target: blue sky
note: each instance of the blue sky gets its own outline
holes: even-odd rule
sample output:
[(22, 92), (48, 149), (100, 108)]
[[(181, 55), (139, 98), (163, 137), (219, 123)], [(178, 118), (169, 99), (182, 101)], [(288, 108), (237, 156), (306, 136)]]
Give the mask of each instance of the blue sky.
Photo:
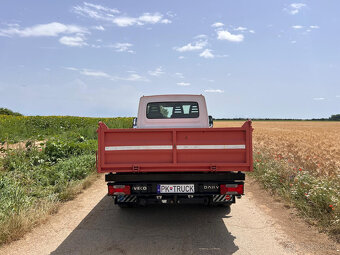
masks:
[(259, 117), (302, 118), (327, 117), (340, 112), (340, 2), (336, 0), (316, 1), (252, 1), (248, 0), (200, 1), (196, 0), (176, 1), (122, 1), (26, 1), (2, 0), (0, 11), (0, 107), (6, 107), (27, 115), (127, 116), (136, 116), (139, 97), (143, 95), (162, 94), (202, 94), (206, 96), (209, 114), (215, 117)]

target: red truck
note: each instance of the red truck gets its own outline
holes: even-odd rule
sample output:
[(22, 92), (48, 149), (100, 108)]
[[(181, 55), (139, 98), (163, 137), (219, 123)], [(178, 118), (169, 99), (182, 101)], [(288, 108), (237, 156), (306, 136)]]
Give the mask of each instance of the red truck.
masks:
[(133, 205), (203, 203), (204, 204), (229, 206), (244, 194), (244, 188), (245, 172), (253, 171), (252, 144), (252, 130), (251, 121), (246, 121), (241, 127), (213, 128), (212, 116), (208, 116), (204, 95), (158, 95), (158, 96), (142, 96), (139, 104), (138, 116), (134, 119), (133, 128), (125, 129), (110, 129), (103, 123), (99, 122), (98, 135), (97, 170), (100, 173), (108, 173), (104, 176), (108, 186), (108, 195), (113, 196), (115, 204), (121, 207), (128, 207)]

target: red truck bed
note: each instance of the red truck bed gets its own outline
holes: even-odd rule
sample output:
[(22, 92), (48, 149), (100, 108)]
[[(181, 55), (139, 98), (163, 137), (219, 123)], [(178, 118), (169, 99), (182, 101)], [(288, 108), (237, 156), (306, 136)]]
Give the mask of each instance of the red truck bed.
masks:
[(252, 144), (252, 130), (251, 121), (246, 121), (242, 127), (222, 128), (182, 128), (160, 129), (110, 129), (103, 123), (99, 122), (98, 135), (97, 169), (98, 173), (113, 172), (212, 172), (243, 171), (253, 171)]

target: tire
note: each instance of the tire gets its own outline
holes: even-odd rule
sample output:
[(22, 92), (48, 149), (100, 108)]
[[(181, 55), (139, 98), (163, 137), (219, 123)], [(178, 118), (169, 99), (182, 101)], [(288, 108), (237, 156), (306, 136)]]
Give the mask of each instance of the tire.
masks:
[(124, 203), (117, 203), (117, 205), (121, 208), (130, 208), (134, 206), (132, 204)]
[(231, 204), (229, 203), (222, 203), (224, 204), (219, 204), (218, 207), (223, 208), (224, 213), (227, 215), (231, 213)]
[(217, 205), (220, 207), (229, 208), (230, 208), (231, 204), (227, 203), (222, 203)]

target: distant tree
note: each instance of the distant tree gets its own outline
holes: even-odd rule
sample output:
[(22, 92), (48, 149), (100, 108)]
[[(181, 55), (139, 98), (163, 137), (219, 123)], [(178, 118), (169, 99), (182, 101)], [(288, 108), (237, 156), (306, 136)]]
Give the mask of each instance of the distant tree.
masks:
[(340, 114), (334, 114), (336, 115), (332, 115), (329, 119), (329, 120), (336, 121), (340, 121)]
[(13, 112), (12, 110), (5, 108), (0, 108), (0, 115), (10, 115), (17, 116), (21, 116), (23, 115), (17, 112)]

